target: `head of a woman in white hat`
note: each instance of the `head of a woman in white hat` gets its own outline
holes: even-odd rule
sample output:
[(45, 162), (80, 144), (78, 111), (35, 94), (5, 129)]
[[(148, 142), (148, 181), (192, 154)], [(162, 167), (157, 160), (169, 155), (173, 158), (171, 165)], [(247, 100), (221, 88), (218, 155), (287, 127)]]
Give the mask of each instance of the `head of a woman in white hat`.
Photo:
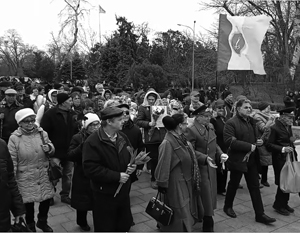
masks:
[(84, 120), (82, 120), (82, 127), (86, 132), (86, 133), (90, 134), (94, 132), (99, 129), (100, 125), (100, 121), (101, 122), (97, 114), (92, 113), (88, 113), (84, 115)]
[(22, 129), (26, 131), (30, 131), (36, 128), (35, 122), (36, 120), (36, 115), (32, 109), (30, 108), (25, 108), (20, 110), (15, 114), (15, 118), (18, 124)]

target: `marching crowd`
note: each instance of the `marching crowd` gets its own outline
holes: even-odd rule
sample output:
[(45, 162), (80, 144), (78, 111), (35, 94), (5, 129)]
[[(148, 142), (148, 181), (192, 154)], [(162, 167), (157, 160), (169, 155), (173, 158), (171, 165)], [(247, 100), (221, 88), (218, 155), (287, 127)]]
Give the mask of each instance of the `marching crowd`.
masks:
[[(158, 221), (157, 227), (162, 231), (191, 231), (195, 222), (203, 222), (203, 232), (214, 232), (214, 212), (217, 202), (217, 195), (225, 196), (223, 211), (232, 218), (237, 217), (233, 209), (233, 203), (238, 188), (244, 188), (239, 184), (244, 174), (253, 205), (256, 221), (265, 224), (271, 224), (277, 220), (265, 214), (260, 188), (269, 187), (268, 178), (268, 166), (273, 165), (275, 176), (275, 183), (278, 187), (274, 200), (273, 208), (280, 214), (287, 216), (294, 211), (288, 204), (289, 194), (280, 189), (280, 172), (288, 155), (297, 158), (294, 144), (295, 139), (291, 130), (295, 118), (296, 106), (290, 103), (278, 112), (280, 116), (276, 118), (271, 113), (269, 103), (260, 102), (257, 110), (252, 110), (251, 101), (244, 96), (234, 97), (227, 87), (219, 97), (215, 89), (209, 87), (207, 91), (192, 91), (173, 88), (161, 95), (151, 88), (134, 93), (128, 91), (104, 89), (103, 84), (96, 84), (94, 93), (89, 85), (75, 86), (56, 84), (47, 87), (33, 83), (25, 86), (21, 83), (13, 84), (5, 81), (0, 83), (0, 203), (0, 231), (11, 231), (11, 211), (17, 224), (24, 218), (31, 231), (35, 232), (37, 227), (45, 232), (53, 232), (47, 221), (49, 209), (55, 204), (53, 199), (58, 181), (49, 178), (49, 167), (57, 165), (61, 168), (61, 201), (76, 209), (76, 221), (82, 231), (90, 231), (87, 219), (87, 211), (93, 212), (94, 231), (128, 231), (134, 223), (130, 207), (129, 195), (132, 183), (136, 181), (142, 172), (151, 173), (151, 187), (158, 190), (166, 204), (173, 210), (173, 218), (170, 224), (162, 224)], [(132, 161), (132, 150), (137, 154), (149, 153), (150, 161)], [(34, 217), (34, 203), (39, 203), (37, 222)]]

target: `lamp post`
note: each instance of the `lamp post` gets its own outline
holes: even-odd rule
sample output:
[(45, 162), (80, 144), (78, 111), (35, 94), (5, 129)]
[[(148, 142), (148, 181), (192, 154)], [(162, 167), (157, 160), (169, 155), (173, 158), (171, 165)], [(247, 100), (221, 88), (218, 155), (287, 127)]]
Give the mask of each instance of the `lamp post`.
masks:
[(194, 68), (195, 64), (194, 59), (195, 58), (194, 53), (195, 36), (195, 25), (196, 21), (194, 21), (193, 28), (190, 28), (192, 27), (186, 25), (178, 24), (176, 25), (186, 27), (192, 30), (193, 32), (193, 39), (192, 54), (192, 92), (194, 89), (194, 74), (195, 66)]

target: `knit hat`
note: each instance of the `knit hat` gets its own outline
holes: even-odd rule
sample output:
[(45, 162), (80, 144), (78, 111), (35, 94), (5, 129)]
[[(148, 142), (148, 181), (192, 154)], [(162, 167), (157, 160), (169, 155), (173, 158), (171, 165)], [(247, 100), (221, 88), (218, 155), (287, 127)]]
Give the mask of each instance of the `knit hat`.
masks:
[(64, 103), (64, 102), (70, 98), (70, 96), (68, 94), (64, 93), (61, 93), (57, 94), (57, 103), (60, 104)]
[(36, 115), (32, 109), (30, 108), (26, 108), (22, 109), (16, 112), (15, 117), (16, 120), (18, 124), (27, 117), (30, 116), (36, 116)]
[(259, 110), (261, 111), (267, 108), (269, 105), (267, 102), (261, 101), (263, 102), (259, 102), (258, 107)]
[(98, 121), (100, 124), (100, 120), (97, 114), (91, 113), (87, 113), (86, 115), (85, 113), (85, 117), (88, 119), (82, 121), (82, 127), (85, 129), (92, 123), (96, 121)]
[(224, 100), (220, 99), (219, 99), (215, 102), (214, 107), (214, 108), (223, 107), (225, 104)]
[(230, 91), (227, 90), (223, 92), (223, 97), (224, 99), (228, 96), (232, 94)]

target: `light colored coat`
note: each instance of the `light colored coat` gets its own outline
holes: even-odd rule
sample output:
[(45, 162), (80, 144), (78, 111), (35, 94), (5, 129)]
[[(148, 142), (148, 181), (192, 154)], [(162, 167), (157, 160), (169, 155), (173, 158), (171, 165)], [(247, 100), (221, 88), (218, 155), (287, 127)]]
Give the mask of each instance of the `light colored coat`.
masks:
[(194, 124), (187, 129), (187, 138), (192, 144), (195, 150), (198, 161), (201, 177), (201, 198), (203, 203), (204, 211), (205, 216), (214, 216), (214, 211), (217, 207), (217, 184), (216, 169), (209, 166), (206, 162), (207, 156), (208, 156), (214, 160), (214, 163), (216, 163), (216, 156), (219, 156), (223, 153), (219, 146), (217, 145), (216, 136), (213, 125), (209, 123), (209, 131), (202, 125), (198, 123), (195, 118)]
[(42, 132), (45, 141), (51, 148), (50, 154), (54, 154), (54, 147), (48, 137), (47, 133), (41, 128), (36, 128), (32, 133), (28, 134), (23, 133), (19, 127), (17, 130), (13, 132), (9, 140), (8, 147), (10, 153), (13, 161), (15, 175), (19, 190), (22, 196), (24, 203), (39, 202), (52, 198), (54, 195), (54, 188), (52, 184), (49, 179), (48, 172), (49, 162), (47, 157), (42, 149), (41, 145), (43, 145), (40, 132)]
[(161, 226), (161, 230), (168, 232), (177, 231), (181, 232), (186, 231), (191, 232), (194, 223), (201, 220), (203, 216), (203, 208), (200, 194), (196, 194), (192, 184), (192, 166), (193, 164), (190, 156), (188, 150), (180, 140), (176, 140), (176, 136), (169, 132), (168, 131), (165, 137), (159, 148), (159, 159), (157, 167), (155, 171), (155, 176), (158, 186), (165, 188), (167, 188), (166, 199), (168, 206), (175, 212), (171, 224), (168, 226)]

